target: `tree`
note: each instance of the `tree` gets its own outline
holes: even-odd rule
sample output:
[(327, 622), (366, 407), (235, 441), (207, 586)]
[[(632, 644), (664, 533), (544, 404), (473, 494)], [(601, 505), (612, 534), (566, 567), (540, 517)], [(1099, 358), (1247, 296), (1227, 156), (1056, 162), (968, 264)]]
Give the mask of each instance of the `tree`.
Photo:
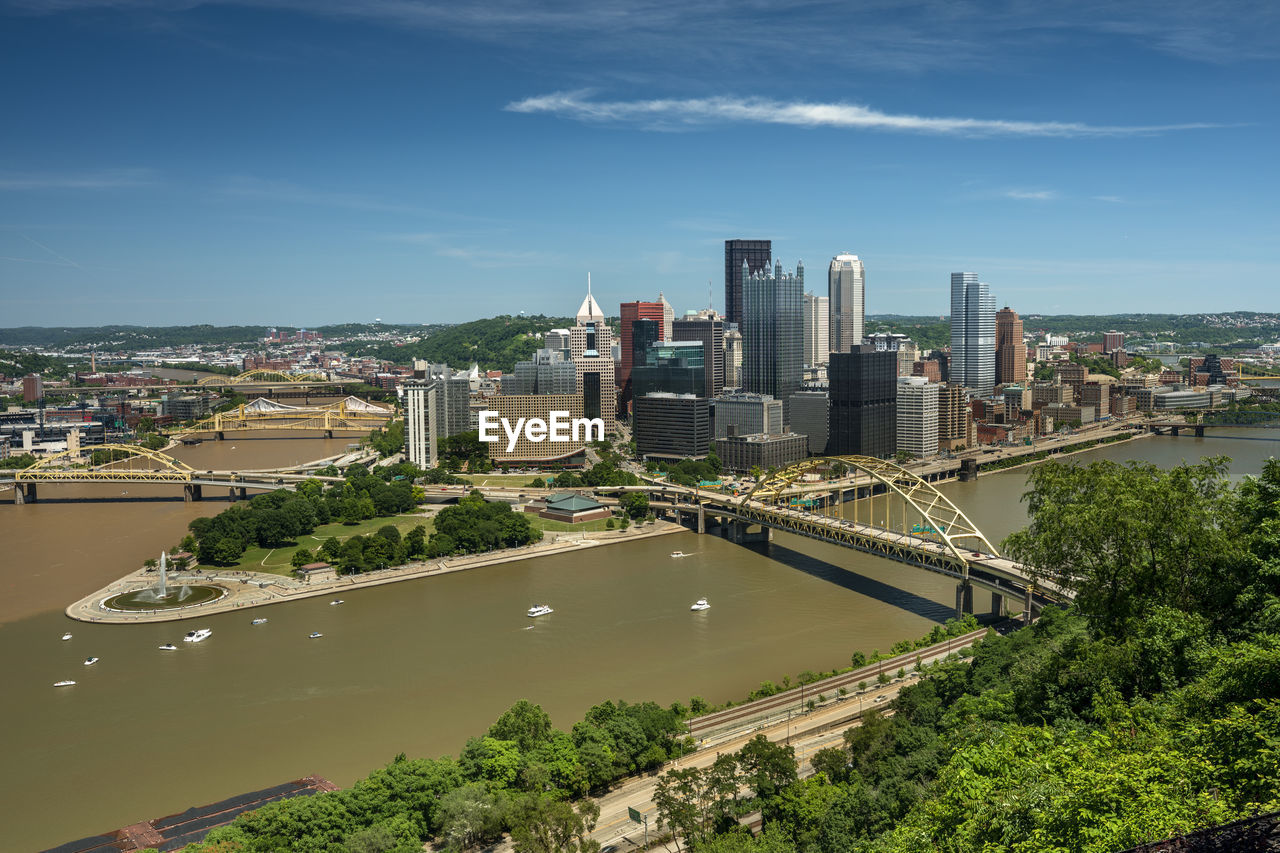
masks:
[(466, 848), (483, 841), (495, 838), (500, 834), (504, 818), (504, 803), (499, 795), (480, 782), (472, 782), (444, 794), (440, 799), (439, 810), (443, 837), (452, 846)]
[(540, 745), (549, 740), (552, 730), (551, 718), (541, 707), (522, 699), (517, 702), (501, 715), (489, 729), (489, 736), (496, 739), (515, 742), (521, 752), (530, 753)]
[(738, 752), (737, 759), (741, 772), (741, 781), (753, 791), (756, 798), (766, 800), (773, 798), (779, 791), (798, 780), (794, 749), (790, 746), (774, 743), (762, 734), (753, 738)]
[(295, 568), (300, 568), (313, 562), (313, 556), (311, 552), (305, 548), (300, 548), (291, 556), (291, 565)]
[(582, 799), (575, 807), (569, 803), (540, 794), (534, 794), (517, 805), (511, 821), (511, 834), (516, 853), (598, 853), (601, 844), (586, 837), (594, 830), (599, 815), (599, 806), (591, 799)]
[(644, 517), (649, 512), (649, 498), (644, 492), (630, 492), (622, 496), (619, 501), (620, 506), (631, 520), (637, 520)]

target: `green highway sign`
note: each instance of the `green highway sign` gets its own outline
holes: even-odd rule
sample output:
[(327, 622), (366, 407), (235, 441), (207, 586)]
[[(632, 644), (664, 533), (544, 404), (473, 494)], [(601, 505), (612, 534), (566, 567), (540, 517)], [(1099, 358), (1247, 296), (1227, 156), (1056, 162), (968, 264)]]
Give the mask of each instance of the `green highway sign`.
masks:
[(643, 817), (639, 811), (628, 806), (628, 813), (631, 820), (638, 824), (645, 822)]

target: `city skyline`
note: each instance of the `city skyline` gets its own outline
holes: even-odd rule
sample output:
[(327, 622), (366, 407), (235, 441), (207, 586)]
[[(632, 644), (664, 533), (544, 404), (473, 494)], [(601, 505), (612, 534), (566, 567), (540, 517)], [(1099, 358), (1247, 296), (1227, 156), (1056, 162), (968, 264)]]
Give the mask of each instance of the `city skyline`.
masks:
[[(481, 291), (510, 312), (556, 314), (591, 269), (605, 305), (641, 298), (658, 277), (674, 305), (705, 308), (709, 280), (713, 307), (726, 314), (720, 283), (725, 239), (772, 239), (774, 260), (816, 262), (850, 246), (875, 270), (866, 313), (946, 314), (948, 271), (975, 268), (1022, 314), (1078, 312), (1266, 310), (1279, 271), (1273, 117), (1279, 21), (1265, 2), (1240, 2), (1221, 15), (1189, 2), (1084, 3), (1053, 11), (1003, 3), (837, 10), (768, 2), (735, 11), (728, 29), (720, 5), (640, 3), (609, 11), (590, 4), (484, 3), (463, 9), (425, 3), (192, 2), (160, 10), (126, 0), (4, 1), (1, 69), (15, 82), (0, 174), (0, 271), (8, 325), (258, 323), (309, 327), (350, 320), (452, 322), (495, 313), (450, 295)], [(857, 30), (858, 51), (837, 34)]]

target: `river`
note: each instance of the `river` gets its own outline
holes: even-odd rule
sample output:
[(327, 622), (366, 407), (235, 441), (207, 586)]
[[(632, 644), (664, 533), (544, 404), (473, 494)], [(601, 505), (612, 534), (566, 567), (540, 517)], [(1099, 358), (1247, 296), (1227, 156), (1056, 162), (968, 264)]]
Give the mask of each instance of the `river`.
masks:
[[(173, 487), (65, 487), (44, 489), (34, 506), (0, 505), (0, 538), (5, 547), (0, 614), (0, 684), (0, 749), (7, 770), (0, 779), (0, 825), (6, 827), (5, 849), (33, 850), (316, 772), (345, 786), (403, 750), (413, 756), (452, 754), (518, 698), (539, 702), (565, 728), (591, 704), (607, 699), (683, 701), (698, 694), (715, 703), (741, 697), (763, 680), (845, 665), (853, 651), (885, 650), (896, 641), (921, 635), (953, 612), (952, 580), (871, 556), (783, 534), (766, 548), (738, 547), (716, 537), (678, 534), (347, 593), (342, 608), (317, 598), (253, 611), (271, 621), (253, 628), (246, 612), (207, 617), (194, 624), (215, 630), (207, 642), (165, 653), (156, 646), (178, 640), (191, 624), (115, 626), (72, 623), (61, 609), (179, 540), (189, 519), (225, 509), (225, 501), (184, 504)], [(1165, 466), (1211, 453), (1234, 456), (1233, 475), (1251, 473), (1280, 448), (1280, 430), (1243, 430), (1207, 438), (1153, 438), (1093, 451), (1075, 458), (1143, 459)], [(1012, 470), (942, 487), (995, 543), (1024, 523), (1025, 471)], [(195, 467), (219, 469), (269, 467), (343, 452), (343, 439), (236, 440), (176, 450)], [(531, 628), (524, 609), (545, 600), (557, 610)], [(693, 615), (688, 604), (705, 595), (713, 609)], [(76, 687), (54, 690), (54, 680), (76, 679)], [(90, 654), (102, 658), (93, 668), (80, 664)], [(693, 555), (678, 561), (667, 556), (674, 549)]]

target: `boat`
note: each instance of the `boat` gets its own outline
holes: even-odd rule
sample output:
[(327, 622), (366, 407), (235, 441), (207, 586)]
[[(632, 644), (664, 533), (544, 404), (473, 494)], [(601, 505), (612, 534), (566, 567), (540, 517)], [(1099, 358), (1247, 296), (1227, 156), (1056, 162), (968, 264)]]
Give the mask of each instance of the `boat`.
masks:
[(704, 598), (700, 598), (690, 607), (691, 611), (702, 611), (710, 608), (709, 602)]
[(175, 650), (178, 648), (174, 644), (170, 643), (166, 643), (157, 647), (161, 650)]
[(69, 632), (63, 634), (61, 640), (66, 641), (72, 639), (72, 634)]
[(57, 687), (61, 687), (72, 686), (76, 684), (75, 680), (60, 680), (62, 681), (55, 682), (53, 686)]
[(531, 617), (536, 617), (554, 612), (550, 606), (543, 604), (531, 607), (527, 612), (527, 616)]
[(203, 628), (188, 632), (184, 637), (184, 642), (198, 643), (209, 637), (212, 633), (212, 629)]
[(676, 552), (671, 552), (670, 557), (673, 558), (681, 558), (691, 556), (680, 551), (674, 551)]
[(319, 632), (312, 632), (309, 634), (309, 638), (314, 639), (320, 638), (324, 635)]
[(336, 599), (328, 603), (332, 606), (340, 605), (345, 603), (343, 599)]
[(85, 666), (93, 665), (98, 662), (99, 658), (95, 656), (96, 657), (89, 657), (83, 662)]
[(253, 625), (260, 625), (265, 623), (269, 620), (266, 618), (254, 618), (251, 623)]

